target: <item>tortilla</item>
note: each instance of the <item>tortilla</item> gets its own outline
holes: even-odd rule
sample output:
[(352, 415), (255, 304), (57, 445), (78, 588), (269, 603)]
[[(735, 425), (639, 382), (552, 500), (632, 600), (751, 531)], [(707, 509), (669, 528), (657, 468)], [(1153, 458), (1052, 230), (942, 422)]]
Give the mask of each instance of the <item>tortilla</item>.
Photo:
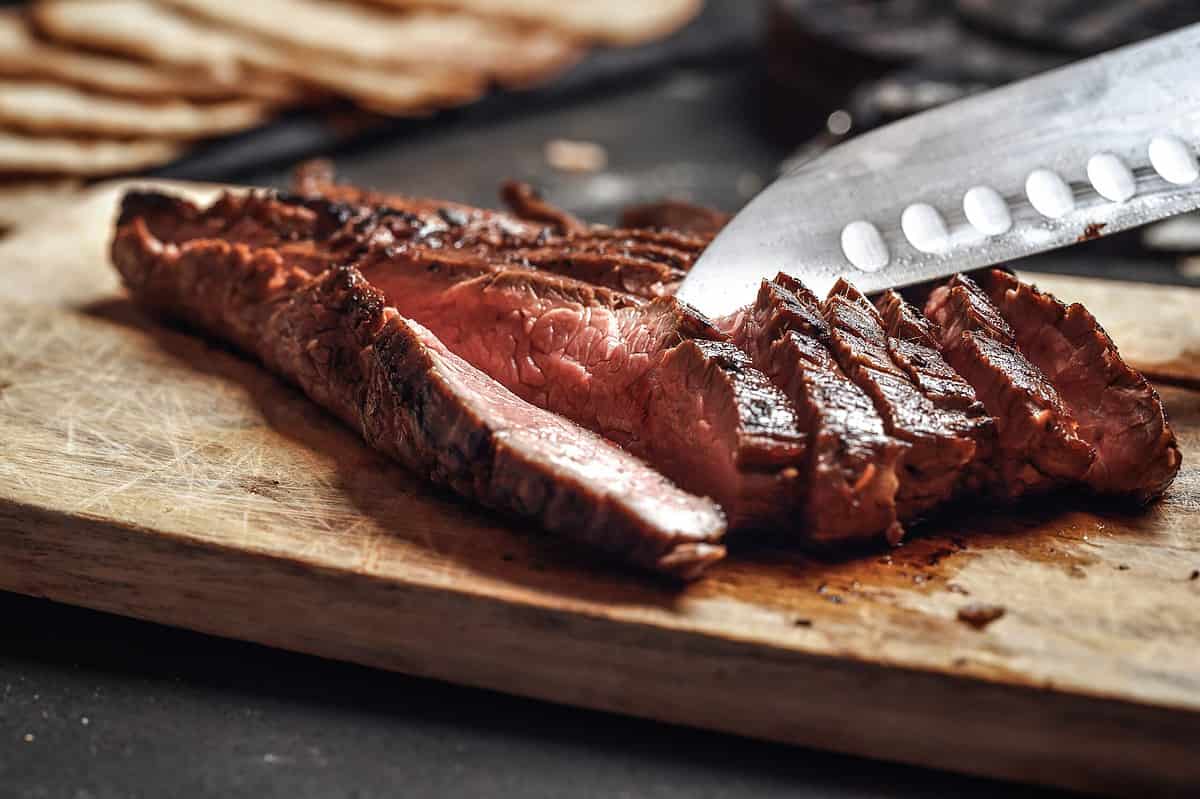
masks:
[(202, 71), (218, 80), (237, 82), (247, 75), (282, 76), (350, 98), (366, 108), (385, 114), (409, 114), (477, 99), (485, 87), (481, 75), (474, 71), (375, 67), (348, 62), (314, 53), (292, 51), (254, 36), (199, 20), (148, 0), (44, 0), (33, 7), (32, 17), (36, 25), (49, 36), (76, 45), (101, 48), (161, 64)]
[(0, 77), (45, 79), (81, 88), (119, 96), (147, 99), (181, 98), (207, 100), (248, 97), (276, 102), (284, 102), (295, 98), (299, 87), (286, 80), (255, 79), (234, 81), (219, 81), (202, 71), (171, 69), (131, 60), (75, 50), (41, 41), (33, 33), (24, 19), (14, 11), (0, 12)]
[(507, 85), (528, 85), (545, 79), (577, 60), (581, 53), (570, 38), (547, 29), (524, 27), (468, 14), (423, 9), (401, 14), (332, 0), (160, 0), (186, 12), (273, 41), (294, 51), (319, 53), (346, 61), (374, 65), (477, 70)]
[(184, 145), (178, 142), (158, 140), (140, 140), (124, 141), (31, 137), (7, 131), (0, 130), (0, 173), (15, 174), (59, 174), (85, 176), (96, 176), (138, 171), (170, 162), (183, 151)]
[(256, 100), (234, 100), (201, 105), (178, 100), (156, 103), (109, 97), (45, 82), (0, 79), (0, 123), (10, 128), (41, 133), (62, 133), (114, 137), (141, 137), (179, 139), (198, 139), (241, 131), (263, 122), (270, 115), (268, 106)]
[[(100, 49), (157, 63), (202, 69), (213, 79), (225, 83), (234, 83), (248, 76), (244, 64), (255, 48), (255, 41), (196, 22), (158, 6), (149, 0), (42, 0), (34, 4), (30, 12), (30, 20), (41, 32), (55, 40), (82, 47)], [(263, 60), (269, 60), (271, 48), (264, 46), (267, 52)]]
[(703, 4), (702, 0), (609, 0), (605, 3), (594, 0), (374, 0), (374, 2), (405, 9), (440, 8), (512, 20), (531, 25), (544, 25), (576, 37), (616, 45), (635, 45), (665, 36), (681, 27), (697, 15)]

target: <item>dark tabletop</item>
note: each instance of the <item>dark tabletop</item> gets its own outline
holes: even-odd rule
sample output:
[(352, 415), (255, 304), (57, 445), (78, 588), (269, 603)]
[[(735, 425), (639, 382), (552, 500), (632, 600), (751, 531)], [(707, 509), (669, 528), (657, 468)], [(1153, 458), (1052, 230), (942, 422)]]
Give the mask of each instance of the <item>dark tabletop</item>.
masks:
[[(643, 797), (783, 796), (833, 797), (1032, 794), (1028, 789), (544, 704), (316, 659), (0, 593), (0, 797), (616, 796)], [(312, 119), (293, 120), (234, 152), (217, 148), (173, 173), (284, 186), (290, 156), (334, 145), (340, 174), (356, 183), (490, 205), (498, 182), (511, 176), (534, 181), (554, 200), (599, 221), (609, 221), (622, 204), (672, 194), (733, 210), (764, 183), (798, 142), (796, 130), (816, 129), (836, 104), (796, 97), (782, 110), (752, 45), (758, 17), (726, 8), (686, 41), (717, 54), (706, 59), (685, 51), (664, 65), (660, 52), (627, 79), (612, 70), (584, 87), (570, 85), (426, 122), (389, 126), (356, 143), (332, 143)], [(1195, 280), (1175, 270), (1175, 260), (1148, 256), (1126, 240), (1043, 261), (1044, 268), (1178, 282)], [(597, 142), (608, 151), (609, 166), (598, 174), (568, 175), (546, 165), (544, 143), (559, 137)], [(786, 136), (779, 133), (780, 110), (792, 123)], [(257, 164), (246, 152), (274, 153)]]

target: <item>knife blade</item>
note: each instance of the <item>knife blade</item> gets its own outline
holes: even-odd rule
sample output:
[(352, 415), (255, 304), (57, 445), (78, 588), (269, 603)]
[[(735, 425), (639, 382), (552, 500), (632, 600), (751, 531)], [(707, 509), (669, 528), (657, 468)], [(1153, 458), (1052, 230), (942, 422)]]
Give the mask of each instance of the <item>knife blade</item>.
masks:
[(703, 253), (681, 286), (678, 296), (710, 316), (722, 316), (753, 300), (760, 281), (782, 271), (799, 278), (822, 297), (841, 275), (866, 292), (897, 288), (1054, 249), (1200, 208), (1200, 172), (1195, 151), (1200, 139), (1200, 25), (1194, 25), (898, 121), (837, 146), (775, 181), (738, 213)]

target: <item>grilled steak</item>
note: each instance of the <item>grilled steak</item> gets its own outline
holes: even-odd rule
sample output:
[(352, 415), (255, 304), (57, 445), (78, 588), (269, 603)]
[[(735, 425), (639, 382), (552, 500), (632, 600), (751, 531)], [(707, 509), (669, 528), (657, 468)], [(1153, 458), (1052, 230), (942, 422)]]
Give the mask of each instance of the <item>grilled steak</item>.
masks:
[[(569, 228), (566, 234), (501, 213), (450, 205), (433, 208), (431, 201), (391, 197), (392, 205), (370, 204), (344, 187), (338, 187), (336, 203), (322, 197), (310, 198), (302, 203), (327, 217), (348, 219), (349, 223), (340, 233), (341, 238), (364, 240), (377, 230), (394, 242), (434, 250), (452, 249), (488, 263), (534, 268), (648, 297), (672, 294), (708, 240), (690, 238), (671, 232), (590, 228), (583, 230)], [(297, 204), (297, 198), (278, 198), (281, 204)]]
[(443, 262), (415, 263), (410, 253), (396, 248), (376, 251), (359, 261), (360, 268), (402, 313), (428, 326), (455, 352), (529, 402), (562, 415), (618, 443), (647, 460), (690, 491), (714, 497), (726, 509), (731, 529), (794, 524), (793, 509), (799, 501), (799, 471), (805, 445), (789, 400), (704, 318), (671, 297), (649, 301), (536, 271), (509, 268), (472, 276), (471, 270)]
[(900, 483), (896, 498), (898, 516), (905, 521), (916, 519), (951, 497), (977, 451), (976, 424), (958, 411), (943, 412), (923, 394), (913, 379), (893, 360), (883, 321), (873, 305), (846, 281), (838, 280), (821, 307), (829, 326), (831, 350), (845, 374), (871, 398), (888, 434), (910, 445), (901, 462)]
[(800, 418), (800, 428), (807, 434), (809, 454), (805, 474), (808, 490), (804, 513), (809, 540), (826, 543), (883, 536), (897, 544), (904, 532), (897, 521), (896, 496), (899, 483), (898, 464), (907, 446), (887, 436), (870, 399), (840, 371), (827, 347), (831, 331), (822, 316), (816, 297), (796, 282), (781, 274), (775, 281), (764, 281), (754, 304), (720, 323), (729, 331), (732, 341), (751, 355), (755, 364), (793, 401)]
[[(506, 214), (454, 204), (378, 193), (308, 178), (296, 182), (313, 208), (316, 200), (325, 200), (344, 214), (355, 208), (354, 216), (409, 217), (408, 225), (397, 225), (393, 219), (387, 223), (395, 240), (436, 249), (457, 249), (492, 263), (504, 262), (554, 272), (585, 281), (649, 297), (673, 294), (692, 264), (711, 239), (711, 235), (685, 233), (673, 230), (617, 229), (587, 225), (542, 200), (529, 186), (518, 183), (504, 184), (502, 197), (516, 213)], [(367, 224), (358, 220), (355, 227), (362, 233)], [(294, 202), (292, 198), (281, 198), (281, 202)]]
[(653, 301), (536, 270), (488, 261), (462, 249), (413, 245), (389, 233), (388, 211), (352, 208), (344, 219), (330, 201), (225, 196), (206, 212), (172, 199), (150, 194), (139, 200), (151, 229), (164, 240), (183, 245), (194, 236), (220, 235), (225, 241), (271, 247), (290, 265), (315, 273), (351, 261), (399, 313), (428, 327), (449, 349), (531, 403), (560, 414), (625, 446), (692, 491), (718, 499), (735, 529), (791, 524), (799, 495), (797, 463), (803, 458), (804, 444), (789, 401), (734, 348), (717, 346), (723, 336), (700, 316), (668, 296)]
[(342, 228), (331, 234), (339, 241), (354, 242), (364, 247), (374, 243), (403, 244), (435, 254), (452, 249), (462, 257), (472, 257), (482, 264), (529, 268), (547, 271), (646, 297), (673, 294), (699, 250), (682, 249), (668, 234), (651, 231), (618, 231), (602, 229), (565, 236), (549, 233), (549, 228), (531, 228), (526, 222), (498, 213), (450, 206), (429, 210), (430, 201), (392, 198), (408, 204), (403, 208), (346, 203), (333, 203), (320, 197), (305, 200), (283, 197), (271, 201), (278, 209), (301, 204), (325, 219), (344, 220)]
[(931, 293), (924, 313), (940, 325), (940, 341), (946, 361), (971, 384), (997, 424), (997, 446), (991, 465), (996, 473), (988, 490), (1004, 496), (1013, 497), (1083, 479), (1095, 457), (1094, 450), (1078, 436), (1078, 423), (1042, 372), (1015, 348), (1015, 335), (983, 291), (969, 278), (959, 274)]
[[(886, 291), (875, 302), (884, 321), (888, 335), (888, 348), (890, 354), (934, 405), (943, 411), (960, 411), (979, 428), (993, 428), (992, 423), (972, 386), (947, 363), (940, 350), (937, 327), (896, 291)], [(977, 437), (987, 437), (981, 433)]]
[(769, 528), (811, 545), (902, 538), (903, 524), (929, 515), (951, 498), (970, 493), (1006, 498), (1077, 484), (1146, 501), (1162, 492), (1179, 470), (1179, 453), (1156, 393), (1120, 356), (1098, 323), (1080, 306), (1067, 307), (999, 270), (986, 276), (985, 289), (961, 275), (932, 290), (922, 313), (892, 291), (872, 303), (843, 280), (823, 302), (786, 274), (762, 283), (755, 303), (714, 324), (669, 294), (725, 219), (674, 203), (633, 209), (626, 218), (637, 226), (616, 230), (586, 224), (515, 183), (503, 188), (511, 213), (361, 191), (318, 175), (301, 179), (299, 195), (226, 194), (206, 209), (157, 193), (127, 194), (113, 247), (113, 258), (138, 301), (253, 353), (363, 434), (369, 443), (466, 497), (536, 519), (548, 528), (644, 567), (690, 578), (723, 554), (722, 533)]
[[(542, 200), (532, 188), (518, 182), (506, 182), (501, 189), (501, 198), (513, 213), (506, 214), (456, 203), (377, 192), (334, 182), (332, 172), (318, 163), (316, 170), (300, 168), (293, 184), (294, 193), (307, 198), (323, 198), (344, 205), (384, 206), (419, 215), (432, 222), (432, 215), (448, 210), (474, 221), (477, 226), (491, 225), (520, 232), (524, 246), (533, 246), (556, 234), (570, 234), (566, 238), (555, 239), (559, 243), (619, 242), (656, 244), (675, 251), (687, 266), (706, 248), (719, 228), (728, 220), (729, 216), (710, 209), (674, 202), (666, 202), (643, 207), (650, 216), (639, 219), (636, 207), (622, 215), (624, 224), (615, 229), (600, 225), (589, 225)], [(707, 219), (703, 224), (670, 225), (661, 218), (661, 213)], [(666, 209), (688, 209), (678, 214)], [(628, 214), (633, 224), (625, 224), (624, 219)]]
[(1095, 448), (1096, 458), (1084, 480), (1100, 493), (1128, 495), (1143, 503), (1162, 493), (1176, 475), (1182, 462), (1176, 439), (1167, 422), (1160, 398), (1143, 376), (1125, 364), (1109, 336), (1091, 314), (1079, 303), (1068, 306), (1002, 270), (990, 270), (983, 279), (988, 294), (1014, 331), (1016, 343), (1021, 352), (1047, 376), (1077, 420), (1079, 436)]
[(132, 195), (126, 198), (112, 249), (113, 260), (137, 301), (157, 312), (186, 321), (241, 348), (304, 389), (309, 396), (361, 432), (366, 441), (421, 474), (483, 504), (533, 518), (546, 528), (635, 564), (689, 579), (723, 555), (724, 518), (713, 502), (683, 492), (637, 459), (568, 421), (526, 403), (451, 352), (429, 330), (403, 317), (353, 267), (335, 266), (316, 274), (292, 263), (277, 250), (202, 238), (176, 244), (159, 240), (147, 226), (145, 216), (161, 215), (163, 202), (152, 195)]

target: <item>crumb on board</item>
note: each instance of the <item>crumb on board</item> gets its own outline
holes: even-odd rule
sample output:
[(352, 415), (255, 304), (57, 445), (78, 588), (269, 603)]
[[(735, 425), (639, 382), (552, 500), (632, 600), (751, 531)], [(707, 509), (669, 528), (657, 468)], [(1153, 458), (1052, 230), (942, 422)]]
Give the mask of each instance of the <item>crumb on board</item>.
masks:
[(1006, 610), (1003, 606), (983, 603), (970, 603), (959, 608), (957, 615), (958, 620), (963, 622), (976, 629), (982, 629), (1005, 615)]
[(607, 166), (608, 160), (606, 148), (594, 142), (560, 139), (552, 139), (545, 143), (544, 156), (547, 164), (553, 168), (565, 172), (591, 173), (601, 171)]
[(1090, 223), (1084, 227), (1083, 233), (1078, 237), (1077, 241), (1082, 242), (1101, 238), (1103, 229), (1107, 226), (1107, 223)]
[(1188, 579), (1192, 581), (1200, 580), (1200, 569), (1196, 569), (1191, 572)]

